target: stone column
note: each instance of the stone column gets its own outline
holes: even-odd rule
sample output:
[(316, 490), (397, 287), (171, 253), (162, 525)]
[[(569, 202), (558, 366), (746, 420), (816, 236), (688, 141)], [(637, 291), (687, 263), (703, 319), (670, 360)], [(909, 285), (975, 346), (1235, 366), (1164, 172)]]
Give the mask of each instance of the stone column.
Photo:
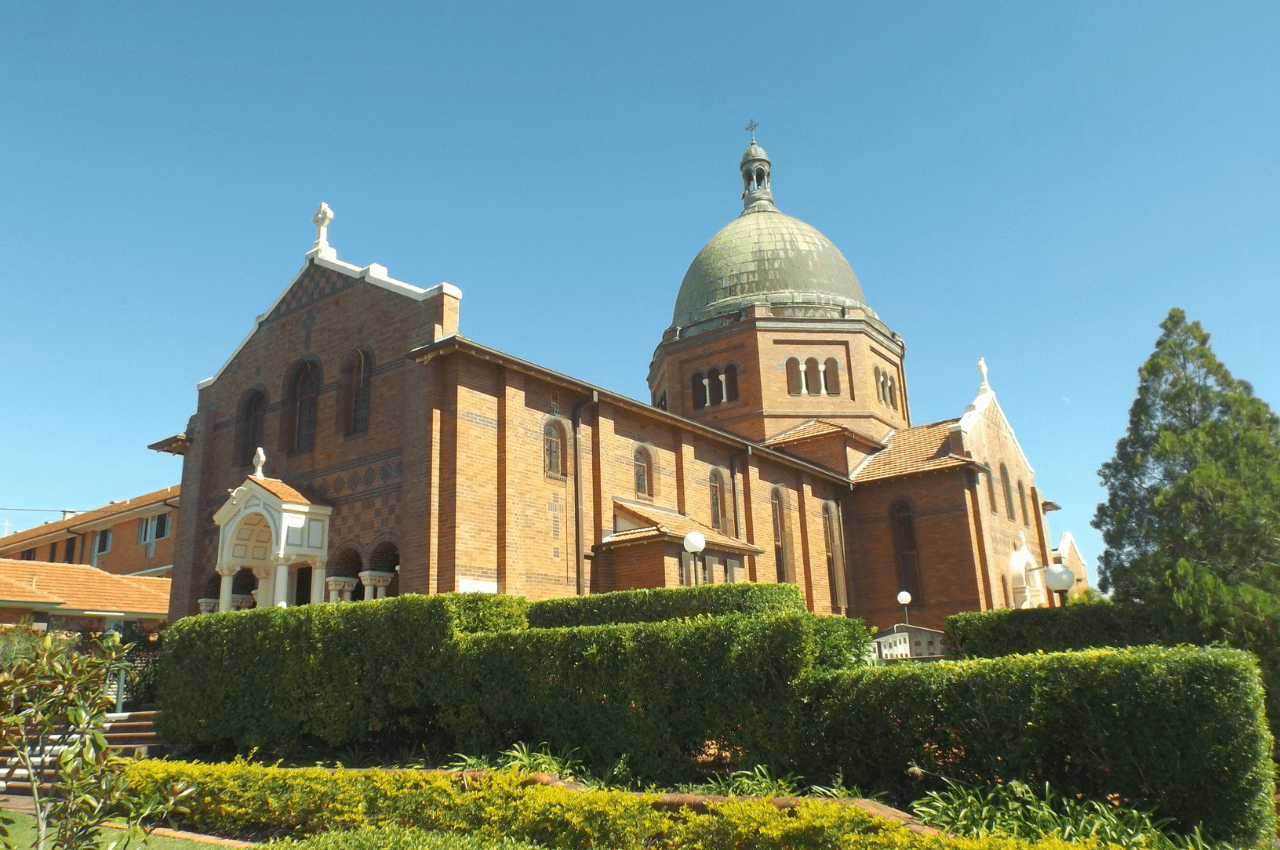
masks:
[(217, 611), (223, 612), (232, 610), (232, 592), (234, 575), (238, 572), (238, 565), (221, 563), (217, 565), (216, 570), (220, 576), (220, 591)]
[(358, 574), (360, 579), (367, 588), (376, 588), (375, 599), (381, 599), (385, 598), (386, 590), (394, 577), (394, 572), (370, 571), (363, 571)]
[(318, 559), (312, 567), (311, 584), (311, 592), (310, 597), (313, 603), (324, 601), (326, 589), (325, 561)]
[(263, 565), (253, 567), (253, 572), (258, 581), (258, 585), (253, 594), (257, 607), (267, 607), (272, 604), (273, 596), (273, 581), (274, 567), (269, 565)]
[(287, 607), (289, 603), (288, 597), (289, 583), (289, 562), (281, 558), (275, 564), (274, 591), (272, 603), (278, 607), (282, 606)]
[(330, 602), (346, 601), (350, 601), (351, 594), (357, 582), (355, 578), (343, 576), (335, 576), (326, 578), (325, 583), (328, 589)]

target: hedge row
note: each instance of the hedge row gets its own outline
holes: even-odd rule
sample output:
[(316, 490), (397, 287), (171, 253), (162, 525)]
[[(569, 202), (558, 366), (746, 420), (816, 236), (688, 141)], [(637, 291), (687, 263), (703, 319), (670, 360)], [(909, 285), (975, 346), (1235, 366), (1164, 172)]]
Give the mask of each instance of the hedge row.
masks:
[(1163, 642), (1156, 626), (1146, 609), (1138, 605), (1117, 603), (1071, 605), (1064, 608), (998, 609), (985, 612), (966, 612), (946, 617), (946, 641), (963, 655), (971, 657), (996, 657), (1010, 654), (1075, 650), (1103, 647), (1123, 647), (1159, 644)]
[(850, 666), (864, 655), (870, 638), (859, 621), (804, 614), (768, 617), (736, 615), (661, 622), (555, 629), (523, 629), (523, 607), (509, 596), (405, 596), (358, 605), (324, 604), (180, 619), (168, 632), (159, 672), (159, 734), (169, 743), (232, 744), (240, 751), (292, 752), (319, 742), (330, 747), (430, 740), (445, 751), (491, 752), (522, 741), (578, 748), (591, 768), (608, 771), (627, 755), (626, 769), (648, 782), (689, 779), (693, 761), (711, 741), (764, 754), (796, 718), (793, 683), (812, 671)]
[(529, 604), (528, 621), (531, 627), (549, 628), (626, 623), (652, 622), (700, 616), (718, 616), (735, 613), (758, 616), (805, 613), (807, 609), (801, 588), (790, 584), (762, 584), (747, 582), (683, 588), (665, 588), (622, 591), (585, 596), (536, 601)]
[(521, 597), (486, 594), (446, 594), (429, 596), (409, 595), (359, 604), (319, 604), (283, 609), (267, 608), (180, 619), (167, 629), (157, 673), (158, 701), (162, 710), (156, 722), (158, 732), (166, 741), (192, 744), (234, 742), (238, 747), (288, 750), (309, 739), (336, 745), (363, 738), (378, 729), (417, 728), (430, 723), (430, 700), (422, 688), (442, 676), (442, 655), (460, 633), (524, 629), (527, 601)]
[[(1098, 800), (1121, 799), (1127, 807), (1152, 810), (1185, 831), (1201, 823), (1207, 838), (1251, 844), (1274, 833), (1274, 783), (1270, 735), (1263, 716), (1263, 694), (1255, 658), (1247, 652), (1225, 649), (1146, 647), (857, 669), (817, 676), (807, 681), (804, 703), (810, 710), (809, 746), (789, 766), (811, 778), (841, 773), (846, 784), (885, 789), (898, 802), (918, 797), (936, 775), (981, 782), (1023, 780), (1038, 788), (1047, 780), (1058, 793)], [(923, 770), (924, 782), (910, 778)]]
[[(734, 801), (713, 805), (705, 815), (684, 808), (678, 815), (663, 814), (652, 807), (657, 795), (598, 790), (583, 792), (528, 783), (521, 773), (503, 772), (481, 777), (399, 771), (336, 771), (264, 767), (242, 763), (208, 765), (150, 760), (133, 764), (129, 780), (151, 790), (182, 780), (197, 788), (180, 825), (200, 831), (250, 838), (272, 835), (303, 836), (327, 832), (283, 847), (299, 850), (377, 850), (406, 847), (424, 850), (480, 850), (506, 838), (540, 847), (695, 850), (750, 848), (761, 850), (990, 850), (1065, 850), (1078, 846), (1052, 839), (1031, 844), (1003, 838), (951, 839), (916, 834), (899, 824), (876, 818), (853, 806), (814, 800), (787, 812), (763, 801)], [(470, 843), (450, 843), (438, 833), (471, 835)]]
[(764, 618), (735, 615), (704, 619), (461, 636), (456, 643), (452, 676), (439, 684), (440, 723), (454, 734), (457, 748), (468, 753), (494, 752), (515, 742), (547, 742), (555, 749), (573, 746), (590, 769), (647, 782), (672, 782), (692, 779), (695, 759), (706, 752), (710, 741), (719, 752), (744, 751), (750, 763), (766, 763), (787, 755), (797, 732), (796, 682), (815, 671), (848, 668), (864, 656), (870, 639), (859, 621), (803, 614)]

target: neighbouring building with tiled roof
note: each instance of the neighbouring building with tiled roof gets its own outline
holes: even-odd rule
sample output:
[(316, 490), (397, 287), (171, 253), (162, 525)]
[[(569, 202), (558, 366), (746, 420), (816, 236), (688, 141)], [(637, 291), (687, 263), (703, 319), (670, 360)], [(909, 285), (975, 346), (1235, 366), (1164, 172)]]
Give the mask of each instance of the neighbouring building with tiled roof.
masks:
[(321, 204), (316, 241), (300, 269), (221, 368), (199, 386), (197, 408), (184, 431), (151, 446), (184, 456), (182, 488), (186, 504), (177, 527), (170, 618), (240, 607), (364, 599), (406, 592), (486, 591), (545, 598), (623, 589), (734, 581), (794, 582), (816, 612), (861, 617), (880, 629), (904, 619), (898, 595), (907, 591), (912, 625), (935, 628), (953, 611), (1057, 604), (1042, 578), (1047, 564), (1080, 559), (1077, 549), (1050, 545), (1046, 499), (983, 370), (974, 402), (954, 420), (913, 425), (903, 365), (905, 342), (871, 307), (848, 261), (820, 231), (779, 211), (773, 204), (769, 159), (754, 139), (740, 161), (743, 211), (697, 253), (677, 291), (671, 325), (662, 333), (647, 373), (651, 399), (644, 403), (522, 360), (459, 334), (460, 289), (445, 282), (426, 290), (392, 278), (385, 267), (344, 263), (327, 240), (332, 211)]
[(0, 625), (27, 622), (57, 630), (102, 632), (107, 629), (124, 629), (128, 623), (144, 631), (154, 631), (166, 620), (170, 593), (170, 579), (145, 576), (118, 576), (87, 565), (0, 558)]
[(71, 564), (85, 564), (113, 574), (169, 577), (173, 563), (175, 522), (179, 507), (179, 486), (173, 485), (153, 492), (122, 500), (91, 510), (75, 513), (68, 512), (63, 518), (0, 538), (0, 558)]

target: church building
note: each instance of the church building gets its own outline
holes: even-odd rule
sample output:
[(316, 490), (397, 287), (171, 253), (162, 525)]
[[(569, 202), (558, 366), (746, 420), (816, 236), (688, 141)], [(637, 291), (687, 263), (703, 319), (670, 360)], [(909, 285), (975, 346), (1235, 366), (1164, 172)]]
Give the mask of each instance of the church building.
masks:
[(329, 207), (316, 214), (318, 237), (303, 266), (216, 375), (199, 384), (198, 406), (185, 431), (151, 447), (184, 455), (169, 618), (244, 607), (378, 598), (399, 593), (494, 592), (544, 598), (627, 589), (742, 581), (794, 583), (815, 612), (859, 617), (882, 629), (903, 619), (899, 593), (907, 591), (912, 624), (938, 628), (956, 611), (1058, 604), (1044, 585), (1044, 568), (1064, 557), (1049, 541), (1043, 494), (986, 378), (985, 366), (974, 402), (955, 419), (913, 426), (903, 365), (904, 341), (872, 310), (847, 259), (820, 231), (779, 211), (773, 204), (768, 155), (753, 139), (740, 162), (743, 210), (693, 258), (648, 369), (648, 404), (522, 360), (460, 334), (460, 289), (446, 282), (425, 290), (390, 277), (383, 266), (344, 263), (328, 243)]

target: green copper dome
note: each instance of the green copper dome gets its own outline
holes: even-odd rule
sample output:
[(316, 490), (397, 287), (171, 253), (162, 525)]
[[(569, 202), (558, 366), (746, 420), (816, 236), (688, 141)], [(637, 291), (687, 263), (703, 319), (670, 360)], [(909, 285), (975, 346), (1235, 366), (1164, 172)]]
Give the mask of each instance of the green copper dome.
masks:
[(718, 232), (696, 255), (685, 274), (676, 299), (672, 322), (686, 336), (724, 324), (746, 306), (768, 304), (774, 317), (840, 318), (846, 306), (867, 309), (862, 288), (847, 260), (829, 239), (809, 224), (781, 213), (773, 206), (770, 179), (770, 161), (753, 140), (739, 167), (744, 179), (743, 213)]

